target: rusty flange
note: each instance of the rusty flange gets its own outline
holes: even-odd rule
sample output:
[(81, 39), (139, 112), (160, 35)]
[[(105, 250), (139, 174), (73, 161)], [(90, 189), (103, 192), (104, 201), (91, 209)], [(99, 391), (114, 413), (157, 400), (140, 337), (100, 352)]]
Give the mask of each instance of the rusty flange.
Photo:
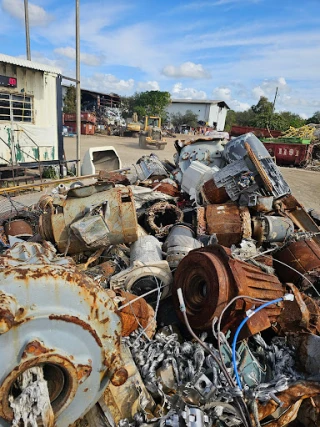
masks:
[[(48, 384), (57, 426), (68, 426), (84, 414), (103, 392), (109, 380), (116, 385), (123, 384), (128, 375), (123, 366), (120, 349), (121, 329), (121, 321), (116, 312), (117, 307), (104, 290), (69, 264), (65, 266), (57, 265), (62, 259), (49, 254), (50, 245), (45, 249), (46, 257), (41, 252), (41, 245), (33, 243), (16, 244), (1, 260), (0, 269), (1, 292), (0, 303), (0, 357), (2, 362), (0, 368), (0, 417), (10, 421), (13, 415), (8, 403), (8, 396), (18, 375), (31, 367), (42, 366)], [(34, 257), (26, 260), (26, 254)], [(42, 264), (45, 258), (49, 264)], [(22, 244), (22, 251), (17, 251)], [(37, 248), (34, 253), (30, 248)], [(33, 264), (28, 263), (32, 258)], [(30, 250), (26, 251), (28, 244)]]
[[(177, 289), (181, 287), (184, 295), (189, 321), (192, 327), (201, 330), (210, 329), (214, 317), (219, 316), (222, 310), (235, 295), (244, 295), (266, 300), (276, 299), (284, 295), (284, 288), (276, 276), (265, 273), (260, 268), (242, 261), (231, 258), (229, 249), (218, 245), (214, 245), (192, 251), (181, 261), (176, 272), (173, 290), (173, 296), (178, 315), (183, 319), (179, 309), (179, 304), (177, 296)], [(270, 322), (276, 321), (282, 307), (273, 305), (263, 311), (265, 315), (256, 317), (256, 322), (252, 322), (246, 334), (249, 335), (270, 327)], [(247, 309), (252, 306), (252, 302), (248, 301), (235, 304), (223, 322), (231, 328), (234, 323), (238, 324)], [(256, 306), (262, 305), (255, 302)]]
[[(219, 315), (226, 305), (235, 294), (234, 282), (228, 264), (227, 258), (224, 254), (208, 247), (202, 249), (191, 251), (180, 263), (176, 272), (174, 281), (173, 296), (177, 309), (179, 304), (177, 297), (177, 289), (181, 287), (184, 295), (187, 311), (187, 313), (191, 326), (197, 329), (209, 329), (214, 317)], [(183, 319), (179, 309), (177, 314)]]
[(146, 226), (150, 231), (153, 234), (158, 237), (162, 237), (167, 236), (169, 232), (172, 225), (179, 223), (183, 221), (183, 212), (175, 205), (169, 203), (165, 201), (161, 201), (156, 203), (149, 208), (146, 212), (145, 217)]

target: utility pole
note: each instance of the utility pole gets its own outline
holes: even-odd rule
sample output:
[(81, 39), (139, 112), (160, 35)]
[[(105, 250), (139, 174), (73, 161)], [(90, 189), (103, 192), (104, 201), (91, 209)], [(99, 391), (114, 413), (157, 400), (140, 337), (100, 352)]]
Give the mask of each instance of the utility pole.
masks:
[(80, 0), (76, 0), (76, 126), (77, 142), (76, 147), (77, 145), (77, 176), (81, 176), (81, 156), (80, 151), (81, 143), (80, 145), (81, 135), (81, 98), (80, 75), (80, 4)]
[(276, 87), (276, 91), (273, 103), (272, 114), (274, 113), (275, 105), (278, 93), (278, 87)]
[(24, 0), (25, 21), (26, 42), (26, 48), (27, 60), (31, 61), (30, 39), (29, 22), (29, 17), (28, 0)]
[(272, 105), (272, 109), (270, 115), (267, 127), (267, 128), (269, 132), (271, 138), (272, 136), (270, 132), (270, 129), (269, 129), (271, 125), (272, 118), (274, 113), (276, 100), (277, 99), (278, 91), (278, 87), (276, 87), (276, 90), (274, 100)]

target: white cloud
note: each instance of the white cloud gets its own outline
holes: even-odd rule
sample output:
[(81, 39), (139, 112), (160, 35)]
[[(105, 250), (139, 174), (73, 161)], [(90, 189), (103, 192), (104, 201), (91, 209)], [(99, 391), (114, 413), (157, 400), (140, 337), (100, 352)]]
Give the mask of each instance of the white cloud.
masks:
[[(101, 65), (102, 59), (102, 58), (92, 54), (81, 52), (80, 56), (81, 58), (81, 62), (87, 65), (92, 66), (97, 66)], [(71, 59), (75, 60), (76, 56), (76, 51), (74, 48), (70, 47), (63, 47), (59, 48), (56, 48), (54, 51), (56, 54), (64, 56), (70, 59)]]
[(186, 62), (178, 66), (168, 65), (162, 70), (162, 74), (168, 77), (177, 78), (183, 78), (202, 79), (206, 79), (211, 77), (211, 73), (205, 70), (201, 64), (196, 64), (192, 62)]
[(251, 105), (245, 102), (242, 102), (234, 99), (228, 102), (228, 106), (232, 109), (236, 111), (243, 111), (248, 110), (251, 106)]
[(265, 79), (262, 83), (262, 84), (257, 86), (252, 89), (252, 93), (254, 98), (258, 99), (262, 96), (265, 96), (269, 98), (274, 97), (276, 90), (277, 86), (279, 90), (279, 94), (283, 95), (282, 94), (290, 92), (290, 89), (284, 77), (280, 77), (276, 79)]
[(212, 1), (202, 1), (187, 3), (178, 7), (174, 9), (175, 11), (180, 10), (180, 11), (187, 10), (196, 10), (200, 9), (213, 7), (218, 6), (228, 6), (240, 4), (243, 5), (244, 2), (254, 3), (258, 3), (260, 1), (258, 0), (218, 0), (214, 1), (210, 0)]
[(230, 101), (231, 99), (231, 89), (226, 87), (218, 87), (214, 89), (213, 93), (215, 97), (219, 100)]
[[(262, 95), (266, 97), (271, 101), (273, 101), (277, 86), (278, 88), (278, 95), (276, 101), (276, 111), (291, 111), (295, 112), (301, 116), (309, 116), (314, 111), (320, 107), (320, 101), (315, 100), (316, 92), (312, 93), (295, 89), (289, 85), (284, 77), (280, 77), (275, 79), (266, 79), (259, 85), (252, 88), (252, 95), (256, 102)], [(301, 112), (302, 108), (309, 113)]]
[(156, 81), (149, 81), (145, 82), (139, 82), (137, 86), (137, 89), (140, 91), (156, 91), (160, 90), (160, 87), (158, 82)]
[(207, 98), (207, 93), (201, 90), (197, 90), (193, 88), (183, 88), (183, 87), (182, 83), (176, 83), (173, 87), (171, 93), (173, 97), (173, 98), (190, 99), (198, 99), (203, 100)]
[(246, 110), (251, 107), (248, 103), (239, 101), (239, 100), (233, 98), (231, 89), (227, 87), (218, 87), (213, 90), (213, 95), (216, 99), (225, 101), (231, 109), (235, 110), (236, 111), (242, 111)]
[(123, 80), (125, 79), (120, 79), (113, 75), (109, 74), (96, 73), (89, 77), (83, 77), (81, 80), (81, 85), (82, 87), (96, 91), (110, 93), (115, 93), (125, 95), (132, 93), (135, 83), (134, 79)]
[[(39, 6), (29, 2), (28, 6), (30, 26), (46, 26), (52, 19), (51, 15), (46, 12), (43, 8)], [(6, 12), (13, 17), (20, 20), (24, 22), (25, 17), (24, 10), (24, 0), (2, 0), (2, 6), (5, 12)]]

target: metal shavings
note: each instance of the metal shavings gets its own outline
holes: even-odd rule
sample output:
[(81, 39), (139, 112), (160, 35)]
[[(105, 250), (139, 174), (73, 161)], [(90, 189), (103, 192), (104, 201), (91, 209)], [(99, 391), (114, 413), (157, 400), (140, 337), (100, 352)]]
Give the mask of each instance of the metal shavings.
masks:
[(44, 427), (52, 427), (54, 424), (54, 414), (51, 406), (47, 383), (44, 378), (43, 369), (42, 367), (33, 367), (26, 371), (18, 378), (17, 382), (22, 394), (15, 398), (12, 394), (9, 398), (10, 405), (13, 410), (14, 416), (12, 427), (20, 427), (22, 421), (24, 427), (38, 427), (38, 423)]

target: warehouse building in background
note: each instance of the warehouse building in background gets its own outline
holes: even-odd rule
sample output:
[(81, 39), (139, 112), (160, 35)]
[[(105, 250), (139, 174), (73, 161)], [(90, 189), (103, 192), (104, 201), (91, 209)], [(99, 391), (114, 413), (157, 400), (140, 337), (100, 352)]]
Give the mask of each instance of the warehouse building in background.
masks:
[(172, 99), (171, 104), (167, 107), (167, 111), (169, 115), (178, 113), (185, 114), (189, 110), (198, 115), (198, 122), (202, 123), (209, 127), (215, 127), (219, 131), (224, 131), (225, 123), (227, 112), (230, 108), (224, 101), (218, 100), (201, 100), (179, 99)]

